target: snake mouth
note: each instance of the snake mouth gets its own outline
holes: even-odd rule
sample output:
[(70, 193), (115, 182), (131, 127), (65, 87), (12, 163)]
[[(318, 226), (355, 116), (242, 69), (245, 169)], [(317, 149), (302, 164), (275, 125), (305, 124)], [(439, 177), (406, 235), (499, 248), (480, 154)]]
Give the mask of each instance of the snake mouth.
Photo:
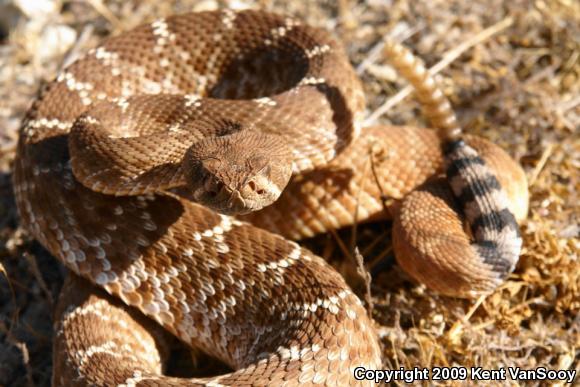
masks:
[(193, 192), (193, 197), (195, 201), (225, 215), (244, 215), (261, 209), (271, 204), (280, 197), (281, 191), (275, 184), (271, 183), (266, 186), (258, 185), (252, 179), (249, 183), (237, 188), (232, 188), (221, 182), (213, 182), (213, 189), (199, 188)]
[(227, 215), (245, 215), (252, 212), (258, 211), (270, 205), (279, 198), (281, 191), (274, 184), (270, 184), (266, 187), (257, 188), (255, 182), (252, 181), (244, 186), (237, 189), (232, 189), (228, 187), (224, 187), (221, 195), (222, 199), (215, 202), (212, 206), (215, 210)]

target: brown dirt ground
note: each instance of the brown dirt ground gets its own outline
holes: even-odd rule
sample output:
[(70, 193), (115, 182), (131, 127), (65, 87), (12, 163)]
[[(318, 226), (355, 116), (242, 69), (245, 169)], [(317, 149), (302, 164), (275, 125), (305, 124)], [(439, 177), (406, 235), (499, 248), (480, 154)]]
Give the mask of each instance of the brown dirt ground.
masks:
[[(249, 6), (289, 13), (310, 23), (332, 29), (345, 44), (353, 64), (359, 69), (367, 92), (369, 115), (405, 86), (377, 53), (384, 35), (405, 37), (405, 43), (430, 66), (458, 50), (461, 54), (442, 69), (440, 79), (466, 131), (491, 139), (506, 149), (526, 169), (531, 195), (529, 218), (523, 225), (524, 252), (513, 276), (493, 294), (479, 302), (442, 298), (411, 281), (396, 265), (391, 265), (389, 224), (359, 227), (356, 240), (349, 229), (308, 242), (308, 247), (328, 258), (363, 298), (364, 288), (354, 273), (350, 251), (359, 245), (371, 270), (379, 271), (372, 284), (373, 315), (384, 346), (384, 368), (450, 366), (479, 366), (490, 369), (507, 366), (530, 368), (576, 369), (580, 374), (580, 256), (578, 199), (580, 158), (580, 3), (573, 0), (499, 1), (476, 2), (465, 0), (416, 2), (407, 0), (327, 1), (156, 1), (152, 0), (112, 1), (57, 2), (56, 11), (43, 21), (36, 16), (11, 18), (19, 12), (9, 0), (0, 13), (0, 386), (49, 385), (51, 374), (51, 312), (65, 272), (38, 243), (34, 242), (19, 226), (11, 185), (11, 168), (19, 122), (41, 83), (53, 78), (65, 59), (83, 52), (106, 36), (155, 18), (189, 10)], [(417, 103), (409, 97), (380, 116), (379, 122), (424, 125)], [(41, 40), (50, 28), (61, 25), (67, 26), (78, 34), (68, 45)], [(496, 32), (490, 37), (484, 33), (489, 26)], [(474, 37), (473, 47), (462, 47)], [(497, 384), (516, 384), (508, 380)]]

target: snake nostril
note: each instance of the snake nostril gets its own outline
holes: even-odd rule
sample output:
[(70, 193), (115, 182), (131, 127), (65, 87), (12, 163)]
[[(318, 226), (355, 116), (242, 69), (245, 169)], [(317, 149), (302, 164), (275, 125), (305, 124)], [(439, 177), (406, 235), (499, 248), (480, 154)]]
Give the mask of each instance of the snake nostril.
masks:
[(259, 195), (263, 195), (266, 191), (262, 188), (261, 188), (252, 180), (253, 181), (249, 181), (247, 185), (251, 191), (252, 191)]

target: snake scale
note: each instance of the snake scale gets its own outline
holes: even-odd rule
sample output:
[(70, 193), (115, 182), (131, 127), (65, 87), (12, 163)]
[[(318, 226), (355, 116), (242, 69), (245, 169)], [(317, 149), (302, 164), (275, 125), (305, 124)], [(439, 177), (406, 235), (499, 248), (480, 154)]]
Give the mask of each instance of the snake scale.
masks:
[[(528, 206), (524, 173), (504, 152), (484, 140), (462, 136), (446, 101), (421, 66), (404, 51), (390, 50), (399, 70), (414, 84), (437, 131), (399, 127), (358, 128), (365, 102), (361, 87), (340, 45), (327, 33), (289, 18), (258, 11), (216, 11), (175, 16), (142, 26), (108, 40), (72, 64), (42, 90), (22, 124), (15, 167), (15, 193), (22, 222), (32, 235), (70, 270), (56, 313), (53, 385), (209, 385), (370, 385), (353, 377), (355, 367), (381, 368), (381, 349), (371, 321), (360, 301), (334, 269), (303, 247), (283, 237), (298, 239), (350, 224), (394, 217), (394, 249), (401, 266), (417, 279), (447, 295), (469, 297), (493, 290), (515, 268), (521, 243), (515, 218), (524, 218)], [(182, 341), (220, 359), (232, 368), (232, 372), (216, 377), (182, 379), (163, 375), (168, 350), (160, 326)], [(377, 182), (364, 178), (370, 159), (377, 164)], [(467, 235), (455, 201), (461, 204), (474, 237)], [(384, 210), (382, 200), (385, 195), (396, 200)], [(236, 218), (225, 214), (247, 214)]]

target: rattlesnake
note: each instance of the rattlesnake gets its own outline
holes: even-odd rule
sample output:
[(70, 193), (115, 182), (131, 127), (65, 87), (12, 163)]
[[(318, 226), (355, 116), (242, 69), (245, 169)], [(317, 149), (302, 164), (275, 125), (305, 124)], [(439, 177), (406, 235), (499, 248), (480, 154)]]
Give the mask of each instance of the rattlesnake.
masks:
[[(404, 52), (392, 51), (405, 75), (414, 82), (438, 131), (385, 127), (367, 128), (354, 144), (364, 100), (360, 86), (340, 46), (323, 31), (302, 25), (292, 19), (257, 11), (186, 14), (160, 20), (111, 39), (70, 66), (42, 91), (23, 122), (15, 165), (15, 193), (22, 222), (38, 241), (77, 275), (67, 278), (57, 312), (54, 385), (295, 385), (300, 384), (369, 385), (353, 377), (355, 367), (381, 368), (380, 348), (370, 320), (358, 298), (328, 264), (294, 242), (233, 217), (217, 213), (189, 199), (199, 200), (224, 212), (255, 210), (275, 200), (292, 174), (298, 175), (274, 205), (246, 216), (248, 220), (297, 239), (356, 221), (375, 220), (385, 215), (377, 186), (396, 199), (407, 198), (394, 207), (397, 258), (412, 275), (439, 291), (456, 296), (471, 296), (493, 290), (514, 267), (522, 240), (498, 183), (474, 150), (464, 144), (450, 110), (422, 68)], [(271, 187), (272, 175), (263, 173), (264, 165), (239, 172), (252, 178), (236, 179), (207, 164), (201, 176), (197, 157), (206, 147), (189, 150), (197, 141), (224, 142), (223, 137), (245, 137), (248, 133), (282, 137), (282, 176)], [(157, 326), (139, 313), (147, 315), (183, 341), (222, 360), (236, 371), (215, 378), (181, 379), (162, 376), (162, 362), (167, 353)], [(504, 152), (481, 140), (468, 139), (498, 174), (517, 216), (525, 216), (527, 196), (523, 174)], [(470, 245), (444, 185), (430, 185), (406, 195), (442, 169), (443, 147), (453, 193), (461, 199), (478, 244)], [(378, 161), (378, 185), (362, 183), (361, 172), (370, 152)], [(150, 137), (141, 142), (135, 131), (154, 132), (152, 121), (161, 126), (161, 139)], [(244, 142), (228, 144), (225, 149), (243, 151), (254, 148)], [(219, 140), (199, 140), (215, 128)], [(226, 101), (205, 100), (199, 96), (239, 99)], [(208, 181), (207, 172), (214, 172), (221, 181)], [(155, 99), (138, 94), (172, 94)], [(158, 157), (162, 166), (147, 164)], [(167, 142), (177, 146), (164, 153)], [(210, 117), (196, 115), (205, 108)], [(432, 230), (434, 221), (444, 230)], [(405, 146), (404, 158), (396, 153)], [(280, 143), (278, 137), (266, 147)]]

